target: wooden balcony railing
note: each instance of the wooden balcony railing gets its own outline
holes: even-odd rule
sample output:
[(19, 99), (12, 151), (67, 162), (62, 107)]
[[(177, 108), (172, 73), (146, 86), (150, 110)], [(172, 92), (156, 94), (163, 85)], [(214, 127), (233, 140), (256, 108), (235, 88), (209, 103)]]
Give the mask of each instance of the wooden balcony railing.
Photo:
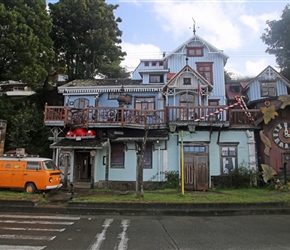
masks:
[(47, 126), (63, 126), (67, 125), (72, 126), (96, 127), (101, 126), (110, 126), (114, 127), (121, 126), (123, 127), (138, 126), (142, 127), (147, 126), (154, 128), (165, 127), (170, 123), (188, 123), (219, 124), (222, 122), (228, 122), (230, 126), (254, 126), (253, 122), (257, 117), (261, 115), (261, 111), (257, 109), (246, 111), (239, 109), (228, 109), (227, 106), (207, 106), (177, 107), (169, 106), (164, 109), (151, 111), (147, 110), (139, 110), (127, 108), (111, 107), (88, 107), (84, 109), (71, 108), (67, 106), (51, 106), (45, 105), (44, 118), (44, 124)]

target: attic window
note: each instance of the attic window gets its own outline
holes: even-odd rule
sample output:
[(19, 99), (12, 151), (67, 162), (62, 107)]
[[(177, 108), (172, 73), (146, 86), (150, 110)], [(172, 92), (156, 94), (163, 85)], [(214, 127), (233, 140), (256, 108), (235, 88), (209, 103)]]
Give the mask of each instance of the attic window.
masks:
[(147, 61), (143, 64), (148, 67), (149, 66), (149, 62)]
[(277, 96), (277, 89), (276, 82), (261, 82), (260, 85), (261, 93), (261, 97), (264, 97)]
[(203, 47), (187, 47), (187, 57), (202, 57), (204, 56)]
[(163, 66), (163, 61), (159, 61), (159, 66)]
[(191, 85), (191, 78), (183, 78), (183, 85)]
[(152, 66), (156, 66), (158, 64), (156, 62), (152, 62)]

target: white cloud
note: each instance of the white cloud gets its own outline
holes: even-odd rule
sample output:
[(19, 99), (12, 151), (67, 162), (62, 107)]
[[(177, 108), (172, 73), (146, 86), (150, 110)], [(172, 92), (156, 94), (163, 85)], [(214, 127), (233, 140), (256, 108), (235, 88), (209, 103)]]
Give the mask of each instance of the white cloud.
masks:
[(249, 75), (252, 76), (256, 76), (262, 72), (268, 65), (268, 64), (267, 60), (263, 59), (256, 61), (246, 61), (246, 68), (248, 73), (249, 71)]
[(156, 46), (152, 44), (140, 44), (122, 43), (122, 51), (126, 52), (127, 54), (124, 61), (122, 61), (121, 66), (126, 68), (129, 72), (134, 70), (137, 65), (139, 64), (141, 58), (142, 59), (157, 59), (162, 58), (162, 51)]
[(196, 22), (196, 26), (197, 34), (201, 36), (206, 40), (213, 44), (216, 48), (222, 47), (222, 49), (235, 49), (241, 47), (243, 40), (242, 33), (239, 27), (233, 19), (236, 19), (239, 14), (241, 9), (240, 4), (236, 4), (235, 12), (233, 12), (232, 5), (227, 5), (220, 2), (208, 3), (210, 2), (171, 2), (167, 3), (154, 3), (152, 10), (154, 14), (163, 29), (177, 41), (185, 35), (189, 34), (189, 27), (192, 28), (193, 22), (192, 17)]

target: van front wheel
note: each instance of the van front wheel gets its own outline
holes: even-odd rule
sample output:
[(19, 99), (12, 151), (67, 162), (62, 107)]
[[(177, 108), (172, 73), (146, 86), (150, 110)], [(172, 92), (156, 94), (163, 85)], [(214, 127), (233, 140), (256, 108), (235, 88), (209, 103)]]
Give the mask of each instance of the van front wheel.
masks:
[(35, 192), (36, 188), (34, 184), (35, 183), (27, 183), (25, 187), (25, 189), (26, 193), (33, 194)]

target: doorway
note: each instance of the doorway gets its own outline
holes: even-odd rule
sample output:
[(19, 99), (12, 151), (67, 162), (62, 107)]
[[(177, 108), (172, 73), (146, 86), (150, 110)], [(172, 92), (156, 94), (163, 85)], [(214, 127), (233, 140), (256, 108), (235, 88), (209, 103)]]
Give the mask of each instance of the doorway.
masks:
[(186, 145), (188, 146), (184, 146), (184, 182), (185, 186), (184, 186), (186, 190), (199, 190), (204, 191), (208, 190), (209, 186), (209, 170), (208, 161), (207, 146), (203, 145), (197, 146), (199, 145), (191, 145), (193, 146)]
[(86, 151), (76, 151), (75, 160), (75, 181), (90, 181), (91, 179), (91, 173), (92, 161), (90, 156), (90, 152)]

